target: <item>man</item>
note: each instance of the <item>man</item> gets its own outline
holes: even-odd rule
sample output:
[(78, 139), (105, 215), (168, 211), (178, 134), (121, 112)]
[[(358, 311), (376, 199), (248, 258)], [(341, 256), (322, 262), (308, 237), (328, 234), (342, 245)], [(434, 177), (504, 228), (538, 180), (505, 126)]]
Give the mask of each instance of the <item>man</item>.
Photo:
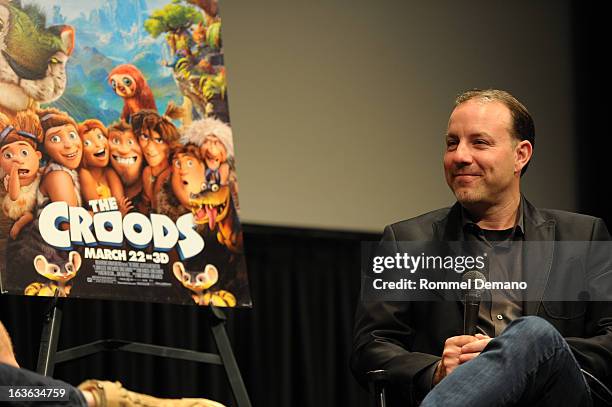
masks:
[[(119, 382), (89, 380), (81, 384), (78, 389), (66, 383), (20, 368), (14, 354), (11, 340), (3, 324), (0, 321), (0, 404), (4, 405), (35, 406), (66, 406), (89, 407), (111, 407), (115, 406), (130, 407), (225, 407), (221, 404), (207, 399), (159, 399), (154, 397), (133, 392), (123, 388)], [(64, 401), (44, 401), (42, 398), (34, 401), (24, 401), (16, 396), (14, 401), (9, 401), (10, 389), (16, 394), (17, 390), (24, 386), (38, 386), (44, 389), (64, 389), (66, 396)]]
[[(591, 406), (591, 395), (580, 368), (609, 384), (612, 378), (612, 308), (608, 302), (548, 302), (544, 296), (546, 285), (563, 284), (572, 271), (554, 250), (554, 241), (590, 241), (611, 240), (607, 230), (601, 219), (566, 212), (537, 209), (520, 194), (520, 180), (532, 156), (535, 139), (533, 120), (525, 107), (509, 93), (498, 90), (473, 90), (459, 96), (448, 123), (444, 167), (446, 180), (458, 201), (453, 207), (442, 209), (386, 227), (382, 242), (394, 244), (404, 241), (466, 241), (495, 247), (501, 242), (510, 243), (528, 263), (501, 257), (499, 268), (505, 272), (509, 280), (529, 280), (533, 292), (527, 299), (539, 298), (544, 301), (500, 300), (491, 292), (491, 299), (480, 304), (477, 323), (480, 334), (463, 336), (463, 305), (456, 301), (422, 302), (361, 302), (357, 307), (351, 367), (357, 379), (365, 385), (368, 371), (382, 369), (387, 371), (391, 399), (405, 406), (423, 401), (422, 406), (473, 406), (548, 405)], [(543, 242), (535, 255), (525, 255), (530, 241)]]

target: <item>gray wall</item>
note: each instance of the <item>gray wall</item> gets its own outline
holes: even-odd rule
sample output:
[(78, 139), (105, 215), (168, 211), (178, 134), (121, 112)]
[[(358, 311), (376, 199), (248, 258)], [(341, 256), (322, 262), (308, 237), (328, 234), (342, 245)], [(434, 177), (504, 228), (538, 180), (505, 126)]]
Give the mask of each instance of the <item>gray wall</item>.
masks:
[(228, 73), (230, 111), (236, 146), (242, 217), (244, 222), (350, 230), (381, 231), (383, 225), (455, 202), (444, 181), (442, 169), (443, 136), (454, 96), (466, 88), (493, 87), (509, 90), (527, 105), (536, 121), (537, 139), (534, 160), (524, 179), (524, 192), (536, 205), (571, 210), (576, 206), (572, 98), (571, 33), (568, 1), (446, 1), (424, 2), (400, 0), (371, 1), (357, 0), (296, 1), (266, 0), (258, 1), (222, 1), (223, 33)]

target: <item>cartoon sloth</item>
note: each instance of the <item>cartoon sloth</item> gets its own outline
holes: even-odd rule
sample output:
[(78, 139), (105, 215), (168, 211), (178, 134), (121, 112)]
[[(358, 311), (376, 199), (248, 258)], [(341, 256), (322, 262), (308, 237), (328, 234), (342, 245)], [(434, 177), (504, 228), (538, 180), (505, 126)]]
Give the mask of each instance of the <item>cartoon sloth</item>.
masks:
[(206, 265), (204, 271), (196, 274), (195, 277), (190, 273), (186, 271), (182, 262), (175, 262), (173, 265), (173, 273), (177, 280), (179, 280), (183, 286), (193, 292), (192, 297), (194, 301), (197, 305), (202, 305), (206, 306), (211, 305), (219, 307), (235, 307), (236, 303), (236, 299), (234, 295), (229, 292), (224, 290), (212, 291), (207, 290), (218, 281), (218, 270), (214, 265), (210, 264)]
[(75, 251), (70, 251), (68, 258), (68, 262), (61, 267), (58, 265), (48, 262), (44, 255), (39, 255), (34, 258), (34, 266), (37, 272), (42, 276), (50, 280), (48, 283), (33, 282), (24, 289), (24, 295), (35, 296), (54, 296), (58, 292), (58, 297), (66, 297), (70, 294), (71, 286), (67, 283), (75, 277), (82, 264), (82, 260), (80, 254)]
[(108, 82), (118, 96), (124, 99), (124, 105), (120, 119), (130, 123), (132, 115), (144, 109), (151, 109), (157, 112), (157, 109), (153, 94), (145, 78), (139, 69), (135, 66), (131, 64), (123, 64), (116, 67), (109, 73)]

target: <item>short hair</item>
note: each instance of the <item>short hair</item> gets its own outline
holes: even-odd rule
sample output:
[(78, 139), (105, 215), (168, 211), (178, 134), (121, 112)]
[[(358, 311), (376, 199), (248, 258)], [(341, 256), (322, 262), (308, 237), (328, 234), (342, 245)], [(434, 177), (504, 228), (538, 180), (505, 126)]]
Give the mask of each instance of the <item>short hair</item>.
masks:
[[(520, 141), (526, 140), (530, 142), (533, 148), (535, 148), (535, 127), (533, 119), (526, 107), (521, 102), (508, 92), (503, 90), (491, 89), (480, 90), (479, 88), (462, 92), (455, 100), (455, 107), (471, 99), (477, 99), (485, 102), (496, 101), (503, 103), (510, 111), (512, 119), (512, 126), (510, 130), (511, 135)], [(529, 161), (523, 168), (521, 172), (521, 176), (525, 173), (529, 165)]]
[(83, 138), (85, 134), (95, 129), (99, 129), (105, 137), (108, 137), (108, 130), (100, 120), (96, 119), (88, 119), (78, 124), (78, 129), (79, 135)]

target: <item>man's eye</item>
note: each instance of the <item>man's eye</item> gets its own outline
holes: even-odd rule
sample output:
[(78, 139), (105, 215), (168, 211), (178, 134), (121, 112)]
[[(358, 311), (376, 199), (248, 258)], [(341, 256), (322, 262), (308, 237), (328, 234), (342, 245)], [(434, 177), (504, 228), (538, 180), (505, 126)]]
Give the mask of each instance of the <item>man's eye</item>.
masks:
[(130, 139), (128, 141), (128, 145), (133, 145), (134, 144), (134, 140)]
[(158, 139), (154, 139), (154, 141), (158, 144), (163, 144), (164, 142), (164, 140), (160, 138)]
[(78, 135), (74, 132), (70, 132), (69, 134), (69, 138), (72, 140), (76, 140), (78, 137)]
[(143, 134), (139, 137), (144, 141), (147, 141), (149, 138), (149, 136), (145, 134)]
[(174, 162), (176, 163), (174, 163), (176, 168), (181, 168), (181, 165), (179, 161), (178, 160)]
[(55, 135), (50, 138), (51, 143), (52, 142), (55, 143), (59, 143), (61, 140), (60, 136), (56, 135)]
[(13, 158), (13, 154), (10, 152), (5, 152), (4, 154), (4, 158), (7, 159), (11, 159)]
[(120, 140), (117, 138), (113, 138), (112, 141), (112, 143), (116, 145), (120, 144)]
[(97, 136), (97, 137), (99, 140), (103, 140), (104, 138), (104, 136), (103, 135), (99, 133)]
[(23, 157), (27, 157), (29, 154), (28, 150), (21, 150), (21, 154)]
[(83, 144), (84, 144), (85, 147), (90, 147), (88, 146), (92, 145), (91, 141), (89, 140), (85, 140)]

